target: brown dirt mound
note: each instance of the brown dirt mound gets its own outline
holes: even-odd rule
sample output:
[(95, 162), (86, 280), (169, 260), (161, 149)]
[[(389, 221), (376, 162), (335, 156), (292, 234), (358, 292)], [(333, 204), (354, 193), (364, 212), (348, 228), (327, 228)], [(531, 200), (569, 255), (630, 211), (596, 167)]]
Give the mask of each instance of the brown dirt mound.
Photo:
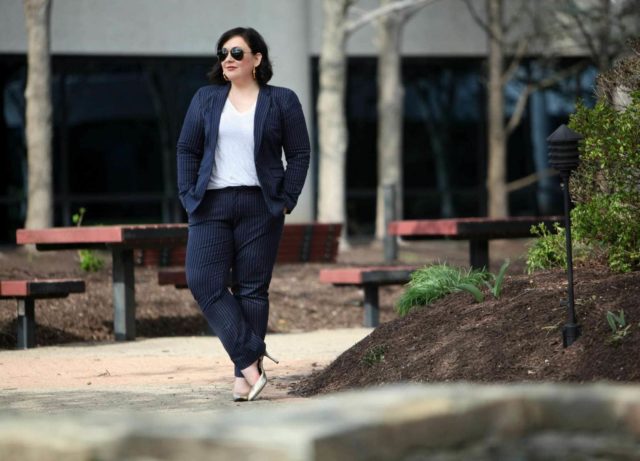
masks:
[[(640, 367), (636, 358), (640, 347), (640, 273), (613, 274), (602, 268), (579, 268), (575, 275), (576, 308), (582, 328), (582, 337), (569, 348), (563, 348), (561, 330), (566, 321), (566, 309), (559, 304), (567, 297), (566, 272), (552, 271), (506, 277), (503, 294), (496, 300), (489, 294), (483, 303), (475, 303), (468, 293), (455, 293), (427, 307), (416, 309), (406, 316), (381, 325), (370, 335), (344, 353), (329, 366), (300, 382), (293, 392), (304, 396), (401, 381), (426, 382), (463, 380), (479, 382), (544, 381), (640, 381)], [(611, 343), (612, 333), (606, 320), (607, 311), (617, 312), (624, 309), (627, 323), (631, 325), (628, 335), (619, 341)]]

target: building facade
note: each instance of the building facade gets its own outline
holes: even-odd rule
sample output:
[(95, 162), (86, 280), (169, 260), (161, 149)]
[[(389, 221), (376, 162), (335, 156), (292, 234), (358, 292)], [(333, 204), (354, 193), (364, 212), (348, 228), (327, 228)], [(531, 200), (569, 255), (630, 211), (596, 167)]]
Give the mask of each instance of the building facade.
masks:
[[(213, 63), (215, 42), (222, 32), (236, 26), (252, 26), (262, 33), (268, 43), (274, 66), (273, 84), (291, 87), (300, 97), (314, 143), (312, 168), (297, 209), (288, 220), (307, 221), (315, 219), (317, 172), (316, 102), (318, 90), (318, 60), (322, 36), (322, 1), (313, 0), (54, 0), (51, 20), (52, 82), (54, 110), (54, 159), (55, 225), (70, 225), (72, 214), (84, 206), (88, 223), (134, 222), (174, 222), (185, 220), (175, 192), (175, 145), (187, 106), (196, 89), (207, 84), (206, 73)], [(405, 91), (404, 137), (405, 217), (428, 217), (484, 214), (486, 158), (485, 73), (487, 37), (461, 0), (445, 0), (425, 7), (408, 21), (402, 38), (403, 80)], [(1, 0), (0, 9), (0, 242), (12, 242), (15, 229), (23, 225), (26, 209), (26, 157), (24, 137), (24, 90), (26, 82), (26, 37), (22, 0)], [(348, 41), (348, 86), (346, 106), (349, 132), (347, 190), (350, 234), (372, 234), (374, 225), (376, 178), (376, 53), (374, 28), (370, 26), (358, 30)], [(511, 180), (544, 169), (545, 139), (558, 123), (565, 122), (578, 97), (590, 99), (596, 71), (587, 68), (546, 91), (532, 96), (522, 122), (509, 141), (509, 175)], [(533, 214), (557, 210), (553, 190), (558, 184), (545, 181), (511, 194), (512, 214)], [(535, 70), (535, 60), (524, 60), (512, 85), (506, 88), (507, 115), (513, 110), (521, 83)], [(377, 1), (359, 1), (360, 9), (374, 9)], [(476, 0), (477, 11), (481, 11), (485, 0)], [(567, 63), (576, 58), (573, 51), (566, 56)]]

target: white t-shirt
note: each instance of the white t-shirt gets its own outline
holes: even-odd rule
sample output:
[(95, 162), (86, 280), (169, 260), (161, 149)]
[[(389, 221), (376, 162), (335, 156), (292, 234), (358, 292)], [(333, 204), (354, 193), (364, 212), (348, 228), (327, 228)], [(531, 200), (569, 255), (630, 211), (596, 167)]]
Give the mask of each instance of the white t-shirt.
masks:
[(249, 110), (239, 113), (228, 98), (222, 111), (215, 154), (215, 160), (207, 189), (219, 189), (232, 186), (259, 186), (254, 157), (254, 129), (255, 103)]

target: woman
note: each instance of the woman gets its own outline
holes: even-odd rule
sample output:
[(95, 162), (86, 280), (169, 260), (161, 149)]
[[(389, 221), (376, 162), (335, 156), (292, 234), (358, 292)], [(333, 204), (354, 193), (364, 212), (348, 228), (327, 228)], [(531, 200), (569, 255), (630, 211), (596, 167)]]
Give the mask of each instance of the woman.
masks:
[[(289, 89), (266, 85), (272, 75), (267, 46), (260, 34), (252, 28), (235, 28), (223, 33), (217, 43), (217, 60), (209, 76), (213, 84), (199, 89), (194, 96), (185, 118), (177, 147), (179, 197), (190, 219), (186, 263), (187, 284), (214, 332), (220, 339), (235, 366), (234, 401), (254, 400), (267, 383), (262, 361), (267, 355), (265, 341), (269, 309), (268, 290), (286, 215), (293, 210), (303, 186), (309, 165), (310, 147), (304, 116), (297, 96)], [(283, 149), (287, 164), (286, 171), (282, 161)]]

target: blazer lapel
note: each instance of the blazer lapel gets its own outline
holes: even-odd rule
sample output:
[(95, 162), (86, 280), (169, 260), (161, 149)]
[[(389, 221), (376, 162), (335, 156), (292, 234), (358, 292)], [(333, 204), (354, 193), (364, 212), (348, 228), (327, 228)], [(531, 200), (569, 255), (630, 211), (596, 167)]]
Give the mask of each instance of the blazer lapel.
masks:
[(217, 144), (217, 140), (221, 116), (230, 88), (230, 84), (228, 84), (220, 88), (220, 91), (216, 92), (213, 98), (212, 104), (211, 121), (211, 134), (210, 138), (211, 142), (211, 149), (214, 153)]
[(270, 107), (271, 101), (270, 92), (268, 86), (261, 86), (258, 96), (254, 120), (254, 158), (257, 160), (263, 135), (264, 125)]
[(213, 166), (215, 162), (215, 151), (216, 147), (221, 115), (226, 99), (228, 93), (230, 89), (230, 85), (226, 85), (214, 93), (210, 102), (210, 110), (205, 117), (205, 123), (209, 123), (209, 148), (205, 150), (200, 166), (199, 173), (198, 183), (196, 187), (196, 195), (202, 197), (206, 189)]

